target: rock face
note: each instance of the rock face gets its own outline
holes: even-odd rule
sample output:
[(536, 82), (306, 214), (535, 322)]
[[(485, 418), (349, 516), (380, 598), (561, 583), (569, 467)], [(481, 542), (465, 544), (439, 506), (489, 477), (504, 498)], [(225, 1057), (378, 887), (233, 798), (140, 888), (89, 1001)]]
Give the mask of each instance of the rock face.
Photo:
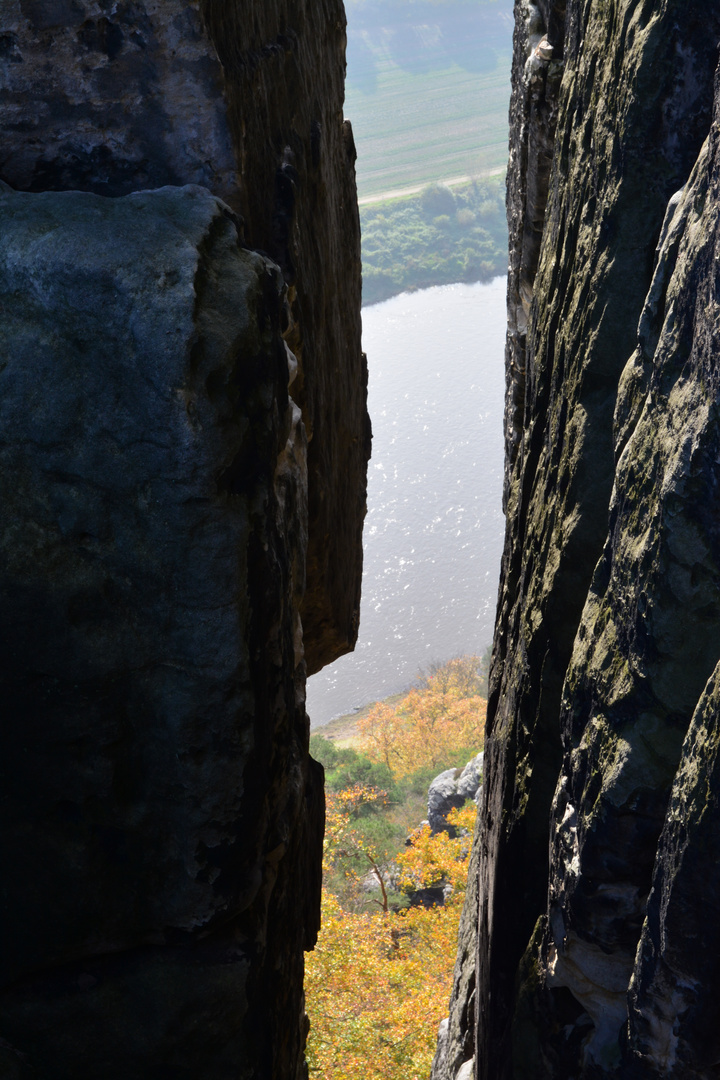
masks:
[(366, 369), (360, 346), (360, 318), (356, 300), (360, 287), (359, 223), (354, 182), (355, 152), (350, 125), (343, 121), (345, 18), (342, 0), (175, 0), (6, 0), (0, 9), (0, 145), (0, 178), (19, 190), (36, 191), (77, 189), (112, 196), (165, 185), (199, 184), (221, 197), (242, 218), (246, 244), (267, 253), (282, 269), (290, 291), (285, 337), (300, 366), (294, 395), (302, 410), (308, 438), (310, 529), (303, 614), (308, 669), (311, 673), (353, 647), (357, 635), (362, 558), (360, 538), (365, 509), (365, 476), (370, 434), (366, 410)]
[(720, 552), (717, 511), (718, 285), (712, 269), (718, 242), (720, 98), (715, 94), (720, 12), (697, 0), (531, 3), (517, 3), (508, 206), (511, 235), (506, 425), (506, 538), (491, 678), (481, 823), (474, 1037), (468, 1038), (472, 1017), (446, 1042), (447, 1079), (474, 1054), (477, 1079), (712, 1077), (720, 1058), (710, 1014), (720, 981), (711, 908), (717, 898), (712, 840), (719, 825), (715, 760)]
[[(298, 410), (287, 396), (289, 354), (281, 335), (283, 284), (278, 267), (241, 247), (227, 207), (202, 188), (187, 186), (109, 199), (77, 192), (1, 196), (0, 285), (6, 350), (1, 379), (0, 489), (3, 501), (0, 670), (4, 708), (0, 753), (4, 799), (0, 845), (10, 881), (2, 892), (1, 1037), (42, 1076), (153, 1076), (171, 1066), (175, 1075), (226, 1076), (233, 1061), (251, 1063), (244, 1013), (266, 1003), (267, 1016), (254, 1017), (271, 1074), (277, 1057), (288, 1068), (300, 1055), (300, 1028), (271, 1054), (272, 1015), (267, 1002), (286, 980), (285, 1005), (300, 1013), (301, 946), (311, 947), (317, 927), (317, 890), (292, 903), (273, 879), (293, 869), (310, 886), (322, 836), (322, 785), (308, 761), (299, 635), (293, 633), (304, 566), (306, 481), (304, 433)], [(268, 925), (275, 904), (284, 911), (283, 935)], [(272, 769), (272, 756), (282, 754), (283, 770)]]
[(0, 303), (4, 320), (0, 362), (0, 692), (0, 855), (3, 865), (0, 983), (0, 1075), (37, 1080), (295, 1078), (304, 1076), (303, 950), (313, 946), (318, 925), (323, 802), (322, 771), (308, 756), (305, 673), (352, 647), (357, 628), (369, 424), (360, 331), (359, 245), (351, 131), (342, 119), (344, 16), (341, 1), (212, 3), (12, 0), (0, 7), (0, 128)]
[(481, 787), (484, 752), (481, 752), (462, 769), (449, 769), (440, 774), (431, 782), (428, 792), (428, 821), (434, 834), (443, 831), (454, 832), (447, 822), (447, 815), (453, 808), (461, 808), (470, 799), (477, 799)]

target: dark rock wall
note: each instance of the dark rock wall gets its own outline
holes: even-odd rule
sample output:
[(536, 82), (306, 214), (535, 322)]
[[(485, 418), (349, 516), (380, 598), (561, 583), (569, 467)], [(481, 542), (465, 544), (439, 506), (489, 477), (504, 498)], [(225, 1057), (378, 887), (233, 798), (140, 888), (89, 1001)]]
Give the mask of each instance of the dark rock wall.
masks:
[[(716, 242), (717, 178), (714, 90), (720, 28), (720, 12), (699, 0), (577, 2), (517, 3), (508, 205), (511, 238), (506, 424), (506, 537), (491, 676), (480, 849), (474, 1055), (477, 1078), (715, 1076), (718, 1062), (711, 1033), (704, 1030), (720, 976), (710, 955), (712, 931), (697, 927), (705, 901), (696, 892), (703, 864), (712, 890), (711, 839), (717, 810), (713, 756), (715, 684), (707, 684), (718, 662), (716, 479), (717, 286), (710, 271)], [(708, 767), (698, 778), (700, 746), (708, 748)]]
[(0, 144), (0, 178), (18, 190), (35, 191), (78, 189), (113, 196), (164, 185), (200, 184), (225, 200), (243, 219), (247, 245), (265, 252), (282, 267), (291, 301), (285, 336), (300, 365), (296, 393), (308, 434), (310, 532), (307, 587), (303, 605), (308, 671), (313, 672), (353, 647), (358, 629), (361, 573), (361, 531), (365, 508), (365, 473), (370, 433), (365, 409), (366, 369), (360, 346), (360, 317), (355, 300), (360, 286), (359, 222), (354, 179), (355, 152), (350, 125), (343, 120), (345, 17), (342, 0), (161, 0), (6, 0), (0, 9)]
[(277, 266), (240, 247), (226, 207), (202, 188), (188, 186), (109, 199), (77, 192), (2, 195), (0, 273), (4, 317), (0, 457), (2, 494), (0, 683), (2, 688), (0, 848), (3, 862), (0, 1022), (5, 1056), (14, 1053), (38, 1077), (186, 1076), (293, 1075), (302, 1054), (302, 948), (314, 944), (318, 891), (308, 887), (320, 853), (322, 789), (308, 760), (301, 652), (294, 635), (306, 539), (305, 431), (288, 394), (288, 354), (281, 335), (283, 283)]
[(0, 972), (0, 1075), (40, 1080), (293, 1078), (304, 1075), (303, 949), (312, 948), (318, 924), (322, 823), (322, 771), (308, 757), (305, 675), (353, 646), (357, 630), (369, 430), (364, 359), (360, 350), (360, 264), (352, 134), (343, 120), (344, 14), (341, 1), (207, 3), (10, 0), (0, 6), (0, 180), (0, 305), (3, 316), (0, 422), (0, 833), (2, 937)]

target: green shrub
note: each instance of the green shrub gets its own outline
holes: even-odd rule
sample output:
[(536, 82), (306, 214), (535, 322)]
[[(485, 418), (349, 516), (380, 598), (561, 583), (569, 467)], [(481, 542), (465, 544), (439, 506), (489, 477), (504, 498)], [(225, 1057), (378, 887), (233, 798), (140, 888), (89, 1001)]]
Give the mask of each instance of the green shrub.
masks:
[(421, 206), (426, 215), (430, 216), (454, 214), (456, 207), (455, 196), (450, 188), (440, 183), (432, 183), (424, 187), (421, 192), (419, 198)]
[[(385, 764), (371, 761), (365, 754), (360, 753), (351, 747), (337, 748), (332, 741), (317, 733), (310, 736), (310, 753), (325, 768), (325, 784), (327, 789), (333, 791), (343, 791), (357, 784), (377, 788), (386, 792), (390, 803), (396, 798), (397, 791), (396, 784), (391, 772)], [(361, 811), (361, 816), (371, 815), (377, 812), (377, 808), (372, 804), (365, 804)]]
[(504, 200), (504, 181), (499, 177), (458, 186), (453, 191), (442, 185), (430, 185), (417, 195), (361, 208), (363, 267), (363, 304), (371, 304), (408, 290), (460, 281), (486, 281), (507, 271), (507, 231)]

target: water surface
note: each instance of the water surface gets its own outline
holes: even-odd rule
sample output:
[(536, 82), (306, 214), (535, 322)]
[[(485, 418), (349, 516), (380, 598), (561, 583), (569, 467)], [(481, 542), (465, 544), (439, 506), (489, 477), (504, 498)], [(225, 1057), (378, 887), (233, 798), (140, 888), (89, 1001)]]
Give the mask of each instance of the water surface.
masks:
[(492, 639), (504, 526), (501, 504), (503, 456), (502, 423), (504, 385), (505, 277), (488, 284), (449, 285), (402, 295), (363, 309), (363, 343), (370, 369), (369, 402), (374, 438), (368, 480), (368, 511), (364, 533), (364, 565), (360, 636), (355, 650), (308, 680), (307, 707), (314, 728), (361, 705), (407, 688), (422, 667), (465, 653), (482, 653)]

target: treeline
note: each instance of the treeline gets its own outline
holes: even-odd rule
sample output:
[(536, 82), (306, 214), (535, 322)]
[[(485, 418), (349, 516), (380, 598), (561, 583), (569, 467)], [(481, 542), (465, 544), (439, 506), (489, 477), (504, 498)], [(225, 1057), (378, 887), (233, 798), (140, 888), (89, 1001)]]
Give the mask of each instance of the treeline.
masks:
[(451, 188), (441, 184), (429, 184), (417, 195), (363, 206), (360, 210), (362, 235), (363, 285), (363, 305), (372, 304), (405, 291), (458, 282), (488, 281), (507, 272), (507, 228), (505, 212), (505, 187), (503, 178), (494, 177)]

